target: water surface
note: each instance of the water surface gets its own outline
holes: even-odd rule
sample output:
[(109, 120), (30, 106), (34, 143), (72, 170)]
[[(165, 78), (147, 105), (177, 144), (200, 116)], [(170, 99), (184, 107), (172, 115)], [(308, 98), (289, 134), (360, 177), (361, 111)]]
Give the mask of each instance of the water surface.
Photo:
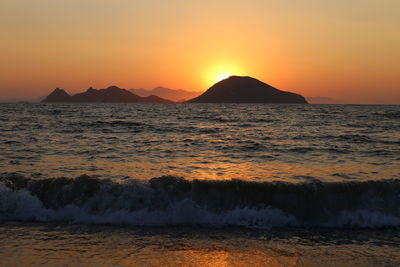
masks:
[(364, 105), (281, 105), (259, 104), (29, 104), (0, 104), (0, 122), (1, 148), (0, 165), (2, 172), (13, 172), (36, 177), (76, 177), (83, 174), (96, 175), (111, 178), (128, 178), (148, 179), (164, 175), (175, 175), (190, 179), (240, 179), (262, 181), (279, 180), (293, 182), (314, 179), (330, 181), (385, 179), (399, 178), (400, 148), (400, 106)]
[(0, 104), (0, 265), (7, 266), (317, 266), (400, 266), (400, 106), (370, 105), (161, 104)]

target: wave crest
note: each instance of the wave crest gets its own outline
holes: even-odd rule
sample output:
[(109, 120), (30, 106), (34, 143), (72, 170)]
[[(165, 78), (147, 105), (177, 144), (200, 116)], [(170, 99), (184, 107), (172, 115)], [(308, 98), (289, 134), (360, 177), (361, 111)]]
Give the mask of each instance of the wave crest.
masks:
[(165, 176), (146, 181), (131, 179), (123, 182), (119, 182), (84, 175), (73, 179), (68, 178), (32, 179), (17, 175), (1, 175), (0, 180), (0, 220), (57, 221), (83, 223), (96, 223), (142, 225), (182, 225), (235, 226), (268, 228), (273, 227), (341, 227), (346, 226), (373, 227), (400, 226), (400, 180), (381, 180), (377, 181), (325, 183), (317, 181), (302, 183), (268, 182), (250, 182), (241, 180), (213, 181), (196, 180), (190, 181), (179, 177)]

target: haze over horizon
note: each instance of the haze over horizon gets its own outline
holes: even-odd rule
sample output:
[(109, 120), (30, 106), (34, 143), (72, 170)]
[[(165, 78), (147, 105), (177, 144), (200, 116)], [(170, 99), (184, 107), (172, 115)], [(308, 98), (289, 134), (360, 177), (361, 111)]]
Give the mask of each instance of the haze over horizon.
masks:
[(0, 74), (0, 100), (15, 99), (32, 99), (45, 96), (57, 86), (75, 94), (89, 87), (102, 88), (114, 85), (124, 88), (143, 88), (150, 89), (161, 86), (192, 91), (204, 91), (220, 79), (230, 75), (251, 76), (283, 90), (295, 92), (310, 97), (322, 97), (336, 99), (349, 103), (400, 104), (400, 51), (399, 18), (400, 2), (395, 0), (371, 1), (353, 0), (325, 1), (309, 0), (298, 2), (286, 0), (281, 1), (241, 0), (233, 2), (225, 0), (196, 2), (177, 0), (165, 2), (153, 0), (127, 1), (89, 0), (85, 1), (69, 0), (53, 1), (49, 0), (27, 1), (0, 0), (0, 28), (2, 39)]

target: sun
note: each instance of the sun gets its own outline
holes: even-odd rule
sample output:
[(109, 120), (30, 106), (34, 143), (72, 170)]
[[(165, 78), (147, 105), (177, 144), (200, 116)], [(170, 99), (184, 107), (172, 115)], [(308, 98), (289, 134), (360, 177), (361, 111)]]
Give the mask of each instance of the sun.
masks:
[(215, 82), (219, 82), (228, 78), (233, 75), (232, 74), (232, 73), (224, 71), (224, 72), (217, 73), (215, 77)]
[(244, 72), (234, 64), (228, 63), (222, 64), (224, 63), (220, 63), (218, 64), (214, 64), (209, 67), (206, 72), (207, 72), (205, 76), (206, 78), (207, 84), (210, 86), (228, 78), (235, 75), (240, 75)]

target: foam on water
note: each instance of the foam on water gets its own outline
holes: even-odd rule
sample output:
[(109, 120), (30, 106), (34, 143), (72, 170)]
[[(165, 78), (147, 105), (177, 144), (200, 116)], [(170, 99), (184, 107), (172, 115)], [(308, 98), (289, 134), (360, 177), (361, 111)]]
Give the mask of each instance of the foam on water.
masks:
[(296, 184), (277, 182), (265, 182), (261, 183), (236, 180), (228, 181), (190, 181), (170, 176), (155, 178), (149, 181), (131, 180), (121, 183), (105, 179), (100, 179), (87, 176), (81, 176), (74, 179), (59, 178), (40, 180), (36, 180), (14, 175), (3, 175), (0, 180), (0, 221), (16, 221), (64, 222), (96, 224), (122, 224), (142, 226), (189, 225), (216, 226), (236, 226), (260, 228), (283, 227), (377, 227), (400, 226), (400, 180), (386, 180), (371, 182), (349, 182), (327, 183), (315, 182)]

